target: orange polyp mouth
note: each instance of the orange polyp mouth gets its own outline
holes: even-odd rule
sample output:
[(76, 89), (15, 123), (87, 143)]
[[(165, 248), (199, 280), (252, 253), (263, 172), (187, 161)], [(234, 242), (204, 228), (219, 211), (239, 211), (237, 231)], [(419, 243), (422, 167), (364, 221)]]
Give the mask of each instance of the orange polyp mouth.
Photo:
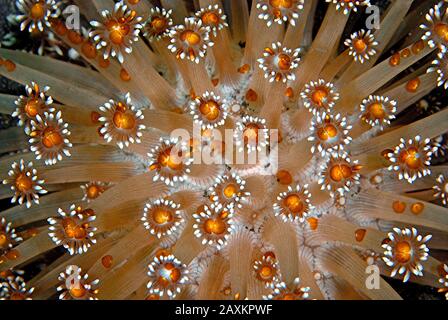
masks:
[(38, 2), (40, 3), (36, 3), (31, 7), (30, 14), (30, 18), (36, 21), (43, 19), (45, 16), (45, 9), (42, 3)]
[(170, 147), (160, 152), (158, 157), (158, 161), (157, 161), (159, 166), (168, 168), (175, 171), (179, 171), (182, 170), (183, 166), (182, 159), (182, 155), (180, 151), (177, 155), (172, 155), (173, 149), (175, 147)]
[(214, 121), (219, 117), (220, 113), (220, 108), (219, 104), (215, 101), (214, 100), (210, 100), (208, 101), (202, 102), (199, 107), (199, 110), (204, 117), (208, 120), (210, 121)]
[(207, 12), (203, 14), (201, 18), (203, 23), (207, 25), (212, 25), (216, 26), (219, 24), (220, 20), (219, 16), (216, 13), (212, 12)]
[(94, 199), (98, 197), (101, 192), (101, 188), (95, 185), (93, 185), (89, 187), (87, 191), (87, 195), (89, 199)]
[(398, 263), (406, 263), (410, 261), (412, 257), (412, 246), (406, 241), (400, 241), (395, 245), (394, 250), (394, 256)]
[(311, 99), (313, 103), (319, 106), (323, 106), (329, 94), (328, 90), (322, 87), (318, 87), (312, 92)]
[(79, 284), (76, 286), (72, 286), (74, 287), (70, 288), (69, 292), (72, 297), (76, 299), (79, 299), (83, 297), (87, 294), (87, 291), (83, 285)]
[(126, 112), (116, 111), (114, 114), (113, 118), (113, 122), (115, 126), (119, 129), (130, 130), (134, 129), (136, 125), (136, 120), (133, 114)]
[(42, 136), (42, 144), (48, 149), (59, 146), (64, 142), (63, 138), (57, 129), (52, 127), (48, 127), (43, 131)]
[(399, 158), (400, 162), (404, 164), (410, 169), (414, 169), (416, 170), (422, 167), (422, 161), (421, 156), (419, 152), (415, 147), (412, 147), (402, 151)]
[(31, 190), (33, 183), (31, 178), (22, 173), (17, 177), (15, 181), (15, 185), (18, 191), (25, 193)]
[(199, 34), (192, 30), (186, 30), (182, 32), (179, 37), (181, 41), (182, 41), (188, 45), (190, 46), (194, 46), (199, 44), (201, 40), (201, 36)]
[(368, 108), (369, 114), (376, 119), (384, 119), (386, 115), (384, 108), (384, 106), (380, 103), (372, 103)]
[(41, 104), (40, 100), (35, 98), (36, 99), (32, 99), (27, 102), (24, 108), (25, 112), (26, 113), (28, 117), (33, 118), (38, 114), (39, 114), (39, 110), (41, 109)]
[(269, 0), (269, 4), (273, 7), (277, 9), (288, 9), (292, 8), (294, 0)]
[(170, 211), (166, 209), (160, 208), (158, 208), (154, 210), (153, 215), (152, 215), (154, 220), (157, 224), (162, 225), (173, 221), (174, 219), (173, 213)]
[(109, 38), (113, 44), (117, 45), (121, 45), (125, 43), (125, 39), (129, 34), (131, 31), (131, 27), (125, 22), (121, 23), (113, 20), (106, 23), (106, 27), (109, 32)]
[(355, 52), (361, 53), (365, 52), (368, 46), (364, 40), (365, 39), (356, 39), (353, 44), (354, 48), (357, 51)]
[(448, 24), (444, 23), (439, 23), (434, 27), (434, 31), (437, 36), (441, 39), (446, 42), (448, 42)]
[(319, 128), (319, 131), (318, 129), (317, 134), (320, 140), (326, 141), (330, 139), (334, 138), (338, 135), (338, 131), (336, 127), (334, 125), (330, 124), (327, 124), (323, 127)]
[(166, 287), (171, 284), (176, 283), (180, 280), (181, 276), (181, 271), (174, 264), (170, 263), (166, 263), (161, 269), (160, 272), (159, 283), (164, 287)]
[(348, 165), (344, 164), (337, 164), (339, 165), (334, 165), (330, 170), (330, 176), (332, 180), (336, 182), (340, 182), (348, 179), (352, 177), (353, 176), (353, 172), (352, 168)]
[(289, 55), (282, 53), (280, 53), (277, 57), (277, 64), (279, 69), (283, 71), (286, 71), (290, 69), (292, 63), (291, 58)]
[(272, 279), (272, 278), (275, 273), (275, 271), (271, 266), (265, 265), (261, 267), (258, 273), (259, 277), (263, 280), (268, 280)]
[(83, 226), (79, 226), (72, 218), (64, 218), (62, 221), (62, 226), (67, 237), (79, 240), (84, 239), (86, 238), (87, 234), (87, 232)]
[(160, 33), (166, 30), (168, 23), (166, 19), (161, 17), (155, 17), (151, 22), (151, 27), (158, 33)]
[(219, 235), (224, 234), (227, 228), (227, 224), (220, 218), (215, 218), (217, 219), (209, 219), (204, 222), (204, 231), (209, 234), (214, 234)]
[(300, 196), (296, 194), (292, 194), (287, 196), (284, 200), (284, 204), (288, 210), (292, 213), (296, 215), (302, 215), (305, 210), (305, 205), (302, 200)]
[(223, 193), (226, 198), (230, 199), (234, 197), (237, 193), (239, 189), (234, 183), (231, 183), (224, 188)]

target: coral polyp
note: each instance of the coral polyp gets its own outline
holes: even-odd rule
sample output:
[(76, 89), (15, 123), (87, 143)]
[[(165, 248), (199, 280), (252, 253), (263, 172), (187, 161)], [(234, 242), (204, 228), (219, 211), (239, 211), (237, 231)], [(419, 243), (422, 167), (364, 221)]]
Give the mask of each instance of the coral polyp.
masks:
[[(77, 53), (78, 60), (0, 48), (0, 75), (24, 86), (21, 93), (0, 94), (0, 112), (14, 117), (18, 125), (0, 131), (0, 199), (5, 206), (0, 213), (0, 299), (126, 300), (213, 299), (331, 300), (336, 299), (400, 300), (403, 287), (412, 283), (429, 286), (442, 299), (447, 291), (447, 264), (442, 255), (448, 248), (448, 172), (446, 158), (448, 111), (446, 105), (447, 73), (447, 1), (381, 1), (382, 10), (374, 10), (379, 1), (293, 0), (255, 0), (251, 1), (191, 0), (149, 1), (115, 0), (20, 0), (22, 30), (51, 32), (62, 45)], [(80, 5), (80, 28), (71, 28), (67, 17), (58, 11), (62, 3)], [(364, 26), (364, 17), (377, 13), (380, 28)], [(369, 289), (367, 276), (376, 269), (378, 290)]]

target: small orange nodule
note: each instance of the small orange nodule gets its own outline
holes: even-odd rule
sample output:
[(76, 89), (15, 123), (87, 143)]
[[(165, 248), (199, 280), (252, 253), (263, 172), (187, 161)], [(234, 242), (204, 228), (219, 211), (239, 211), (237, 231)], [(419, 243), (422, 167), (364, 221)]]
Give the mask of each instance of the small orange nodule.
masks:
[(353, 176), (353, 172), (352, 168), (349, 165), (345, 164), (338, 164), (331, 167), (330, 172), (330, 177), (333, 181), (338, 182), (340, 182)]
[(219, 83), (219, 79), (215, 78), (211, 80), (212, 83), (215, 88)]
[(145, 299), (146, 300), (160, 300), (160, 296), (157, 294), (152, 294), (148, 295)]
[(60, 36), (64, 36), (68, 33), (68, 29), (63, 22), (59, 21), (55, 21), (53, 24), (53, 28), (57, 35), (58, 34)]
[(5, 254), (5, 257), (10, 260), (15, 260), (20, 257), (20, 254), (18, 250), (11, 250), (9, 251)]
[(201, 41), (201, 37), (199, 34), (192, 30), (185, 30), (179, 35), (180, 40), (184, 42), (190, 46), (194, 46), (198, 45)]
[(423, 212), (423, 211), (425, 207), (423, 203), (419, 202), (412, 204), (411, 207), (411, 212), (416, 215), (418, 215)]
[(30, 10), (30, 18), (35, 21), (43, 19), (45, 16), (45, 9), (42, 3), (40, 2), (38, 2), (33, 5), (32, 6)]
[(392, 205), (392, 209), (393, 209), (395, 213), (399, 213), (400, 214), (404, 212), (406, 208), (406, 204), (403, 202), (396, 200), (398, 201), (394, 201)]
[(220, 20), (220, 18), (216, 13), (212, 12), (205, 12), (202, 16), (201, 18), (202, 22), (206, 25), (212, 26), (216, 26), (219, 24)]
[(386, 113), (384, 107), (382, 103), (375, 102), (368, 106), (368, 111), (370, 115), (376, 119), (384, 119), (386, 115)]
[(28, 117), (33, 118), (38, 114), (41, 108), (41, 104), (42, 104), (40, 100), (36, 98), (32, 98), (34, 99), (30, 99), (26, 104), (24, 108), (24, 110)]
[(209, 101), (203, 101), (199, 106), (199, 110), (204, 117), (208, 120), (211, 121), (215, 121), (219, 116), (221, 111), (220, 106), (216, 101), (212, 100), (207, 100)]
[(420, 86), (421, 82), (419, 78), (417, 78), (410, 80), (406, 85), (406, 90), (411, 93), (413, 93), (417, 92)]
[(101, 115), (97, 112), (96, 111), (92, 111), (91, 114), (91, 118), (90, 116), (92, 123), (97, 124), (99, 123), (99, 119)]
[(26, 238), (29, 238), (34, 237), (39, 234), (39, 229), (35, 228), (32, 228), (24, 232), (24, 236), (22, 237)]
[(79, 44), (83, 43), (83, 38), (80, 34), (75, 31), (71, 30), (69, 30), (68, 33), (68, 38), (72, 43), (76, 45), (81, 45)]
[(134, 129), (136, 125), (136, 121), (135, 116), (131, 113), (127, 112), (123, 112), (116, 110), (113, 117), (113, 122), (116, 128), (126, 130), (130, 130)]
[(285, 91), (285, 96), (289, 98), (289, 99), (293, 99), (294, 97), (294, 92), (292, 88), (290, 87), (288, 87)]
[(448, 42), (448, 24), (446, 23), (439, 23), (435, 25), (434, 30), (435, 33), (442, 41), (447, 42)]
[(172, 222), (174, 219), (173, 213), (169, 210), (164, 208), (155, 208), (157, 209), (153, 210), (152, 217), (157, 224), (162, 225)]
[(410, 148), (403, 150), (399, 155), (399, 162), (406, 165), (409, 169), (414, 170), (416, 170), (422, 167), (423, 165), (422, 159), (418, 149), (414, 147), (410, 147)]
[(8, 72), (12, 72), (15, 71), (16, 67), (16, 65), (13, 61), (9, 60), (6, 60), (4, 63), (4, 65), (6, 69)]
[(308, 217), (307, 221), (311, 229), (312, 230), (316, 230), (318, 226), (318, 219), (313, 217), (309, 218)]
[(405, 48), (407, 49), (402, 50), (401, 55), (402, 58), (407, 58), (411, 56), (411, 50), (409, 48)]
[(326, 141), (330, 139), (334, 138), (338, 135), (338, 131), (336, 127), (332, 124), (328, 123), (321, 127), (317, 130), (317, 136), (318, 136), (320, 140)]
[(291, 175), (288, 171), (284, 170), (279, 170), (276, 175), (277, 179), (278, 182), (283, 185), (289, 185), (291, 184), (293, 180)]
[(95, 59), (97, 55), (97, 51), (94, 45), (92, 44), (88, 41), (84, 42), (81, 48), (82, 52), (87, 58), (91, 59)]
[(110, 63), (110, 60), (108, 59), (104, 59), (104, 58), (101, 54), (98, 59), (98, 63), (101, 68), (105, 68), (109, 67)]
[(357, 53), (364, 53), (367, 48), (367, 44), (364, 39), (357, 39), (353, 42), (353, 46)]
[(366, 229), (357, 229), (355, 232), (355, 238), (357, 242), (359, 242), (363, 241), (364, 238), (366, 234)]
[(204, 231), (209, 234), (213, 234), (220, 235), (224, 233), (226, 231), (227, 227), (226, 223), (221, 219), (219, 218), (215, 218), (217, 219), (207, 219), (204, 223)]
[(283, 201), (284, 205), (288, 208), (290, 212), (296, 215), (302, 215), (306, 208), (306, 206), (299, 195), (297, 194), (289, 194)]
[(393, 55), (392, 56), (389, 61), (389, 64), (394, 67), (399, 65), (400, 64), (401, 56), (400, 58), (400, 53), (396, 53)]
[(22, 173), (18, 175), (15, 180), (15, 186), (19, 192), (26, 193), (28, 192), (32, 189), (33, 185), (32, 179), (24, 173)]
[(409, 242), (404, 240), (396, 243), (394, 248), (393, 249), (395, 259), (400, 263), (406, 263), (410, 261), (412, 254), (412, 248)]
[(421, 52), (425, 47), (425, 42), (422, 40), (420, 40), (418, 41), (412, 45), (412, 52), (415, 54), (417, 54)]
[(51, 127), (48, 127), (43, 131), (42, 136), (42, 144), (48, 149), (59, 146), (64, 142), (64, 140), (59, 131), (55, 128)]
[(128, 3), (132, 5), (135, 5), (139, 3), (141, 1), (139, 0), (128, 0)]
[(8, 238), (6, 234), (2, 232), (0, 232), (0, 248), (5, 248), (6, 246), (9, 242)]
[(311, 100), (314, 104), (319, 106), (323, 106), (329, 94), (329, 91), (324, 87), (317, 87), (311, 94)]
[(112, 266), (113, 262), (113, 257), (110, 255), (105, 255), (107, 256), (103, 256), (101, 261), (103, 266), (108, 269), (109, 268)]
[(250, 65), (248, 64), (244, 64), (244, 65), (238, 68), (238, 72), (244, 74), (249, 72), (250, 70)]
[(127, 82), (131, 80), (131, 76), (129, 74), (126, 69), (122, 68), (120, 71), (120, 79), (123, 81)]
[(258, 97), (258, 95), (253, 89), (249, 89), (246, 93), (246, 96), (245, 97), (247, 101), (253, 102), (257, 101)]

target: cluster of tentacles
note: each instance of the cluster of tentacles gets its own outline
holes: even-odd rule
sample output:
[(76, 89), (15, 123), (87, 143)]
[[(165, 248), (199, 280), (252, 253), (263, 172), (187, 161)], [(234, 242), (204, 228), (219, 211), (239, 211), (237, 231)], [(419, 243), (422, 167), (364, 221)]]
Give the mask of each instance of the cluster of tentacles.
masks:
[[(0, 49), (0, 75), (27, 86), (24, 96), (0, 95), (0, 111), (18, 118), (18, 126), (0, 132), (0, 197), (16, 205), (0, 213), (0, 299), (10, 299), (274, 299), (401, 299), (384, 277), (391, 277), (448, 290), (448, 266), (430, 254), (448, 248), (448, 171), (445, 165), (434, 165), (433, 158), (446, 150), (440, 137), (447, 131), (448, 109), (418, 120), (399, 115), (440, 85), (448, 88), (448, 4), (442, 1), (392, 1), (381, 16), (379, 29), (355, 31), (344, 40), (350, 16), (362, 15), (371, 1), (253, 0), (251, 9), (246, 1), (199, 0), (195, 1), (161, 0), (157, 6), (146, 0), (73, 0), (90, 26), (88, 33), (68, 28), (55, 0), (18, 0), (22, 29), (31, 31), (48, 28), (62, 44), (78, 52), (84, 63), (76, 64), (19, 51)], [(373, 265), (380, 275), (372, 284), (368, 267)], [(240, 160), (263, 151), (267, 153), (248, 163)], [(199, 161), (203, 150), (210, 150), (210, 161)], [(321, 23), (316, 14), (323, 6), (326, 12)], [(27, 273), (31, 266), (40, 266), (39, 272)]]

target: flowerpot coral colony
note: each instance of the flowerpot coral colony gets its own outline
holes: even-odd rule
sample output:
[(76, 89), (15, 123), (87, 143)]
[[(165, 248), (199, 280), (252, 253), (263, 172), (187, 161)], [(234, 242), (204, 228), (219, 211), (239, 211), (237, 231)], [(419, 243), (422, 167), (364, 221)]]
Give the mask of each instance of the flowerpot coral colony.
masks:
[[(0, 132), (0, 159), (1, 197), (18, 205), (0, 213), (0, 298), (5, 299), (257, 299), (401, 299), (397, 292), (381, 277), (378, 290), (370, 290), (366, 282), (366, 267), (375, 263), (383, 276), (431, 286), (447, 292), (448, 266), (430, 255), (432, 250), (448, 249), (447, 166), (433, 165), (432, 158), (442, 151), (439, 137), (447, 131), (448, 109), (416, 121), (391, 121), (438, 86), (448, 88), (448, 3), (436, 1), (392, 1), (382, 15), (379, 30), (357, 30), (345, 40), (343, 36), (350, 16), (362, 14), (369, 1), (303, 0), (253, 0), (251, 4), (240, 0), (161, 0), (157, 7), (149, 1), (73, 0), (90, 24), (88, 33), (69, 29), (61, 12), (61, 0), (16, 0), (20, 14), (15, 17), (23, 30), (52, 32), (59, 42), (78, 51), (82, 62), (76, 64), (20, 51), (0, 49), (0, 74), (27, 86), (25, 96), (0, 95), (0, 111), (17, 117), (20, 126)], [(257, 144), (267, 130), (279, 129), (279, 140), (269, 143), (270, 150), (278, 149), (277, 170), (271, 175), (265, 175), (266, 161), (253, 164), (200, 164), (190, 161), (191, 151), (201, 145), (224, 146), (209, 135), (209, 129), (240, 131), (236, 144), (249, 153), (251, 136)], [(202, 126), (203, 140), (182, 141), (169, 136), (173, 129), (192, 130), (194, 121)], [(26, 274), (27, 267), (59, 247), (67, 253), (47, 261), (40, 273)], [(328, 7), (320, 25), (315, 27), (316, 7)], [(172, 151), (177, 148), (183, 161), (175, 161)]]

